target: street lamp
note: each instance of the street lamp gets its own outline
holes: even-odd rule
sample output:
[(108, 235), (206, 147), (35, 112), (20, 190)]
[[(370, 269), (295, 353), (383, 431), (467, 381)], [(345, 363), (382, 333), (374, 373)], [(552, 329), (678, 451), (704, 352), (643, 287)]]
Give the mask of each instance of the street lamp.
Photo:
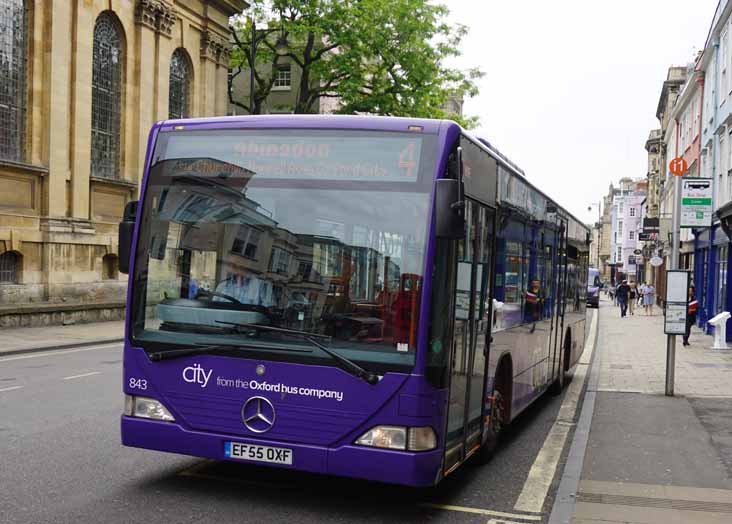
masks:
[(598, 211), (598, 224), (597, 228), (598, 232), (597, 251), (597, 268), (599, 272), (600, 270), (601, 261), (600, 258), (601, 230), (602, 219), (601, 215), (602, 207), (602, 201), (598, 201), (598, 203), (593, 203), (588, 206), (587, 211), (591, 212), (593, 207), (597, 205)]

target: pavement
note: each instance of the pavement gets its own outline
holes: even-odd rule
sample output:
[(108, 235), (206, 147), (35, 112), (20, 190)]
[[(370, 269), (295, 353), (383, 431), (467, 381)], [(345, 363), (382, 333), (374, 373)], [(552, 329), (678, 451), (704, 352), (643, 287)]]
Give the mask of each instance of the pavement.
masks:
[(631, 523), (635, 524), (732, 523), (732, 351), (711, 350), (712, 338), (696, 328), (692, 333), (690, 347), (683, 348), (680, 336), (677, 341), (674, 396), (665, 396), (666, 337), (663, 333), (663, 316), (659, 310), (653, 317), (638, 313), (621, 319), (619, 309), (606, 300), (600, 306), (599, 334), (582, 410), (549, 522), (583, 524)]
[(4, 329), (0, 330), (0, 356), (47, 350), (63, 349), (74, 347), (119, 342), (123, 341), (124, 331), (124, 321), (107, 321), (103, 322), (57, 326), (18, 328)]

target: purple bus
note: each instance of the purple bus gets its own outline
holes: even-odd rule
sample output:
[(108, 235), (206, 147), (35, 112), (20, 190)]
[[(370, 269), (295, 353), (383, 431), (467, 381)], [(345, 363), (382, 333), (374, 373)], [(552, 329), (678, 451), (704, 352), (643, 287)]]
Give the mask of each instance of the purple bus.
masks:
[(589, 231), (582, 223), (529, 183), (518, 169), (487, 143), (472, 137), (453, 122), (407, 118), (286, 115), (179, 120), (157, 123), (151, 131), (139, 202), (128, 202), (119, 235), (120, 270), (130, 274), (124, 352), (124, 413), (121, 419), (122, 443), (127, 446), (416, 486), (433, 486), (467, 460), (486, 461), (493, 453), (501, 430), (549, 388), (558, 393), (584, 347)]

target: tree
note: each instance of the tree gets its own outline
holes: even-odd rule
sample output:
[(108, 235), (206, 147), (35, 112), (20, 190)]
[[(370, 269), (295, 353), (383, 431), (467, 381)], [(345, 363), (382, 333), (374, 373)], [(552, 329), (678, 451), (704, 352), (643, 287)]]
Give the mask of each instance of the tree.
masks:
[[(340, 113), (366, 113), (397, 116), (432, 117), (440, 118), (448, 116), (443, 108), (449, 96), (466, 97), (477, 95), (476, 80), (483, 75), (478, 69), (462, 70), (449, 66), (448, 62), (460, 55), (460, 44), (467, 31), (464, 26), (447, 24), (448, 8), (427, 0), (254, 0), (251, 5), (260, 29), (255, 32), (256, 57), (255, 70), (255, 103), (251, 113), (258, 113), (272, 89), (274, 75), (267, 73), (276, 68), (286, 56), (301, 72), (293, 108), (295, 113), (313, 113), (322, 98), (337, 98)], [(235, 45), (232, 55), (232, 78), (251, 68), (251, 18), (237, 20), (232, 27)], [(452, 115), (468, 126), (476, 124), (476, 118), (462, 118)], [(230, 100), (249, 111), (247, 103), (234, 100), (230, 88)]]

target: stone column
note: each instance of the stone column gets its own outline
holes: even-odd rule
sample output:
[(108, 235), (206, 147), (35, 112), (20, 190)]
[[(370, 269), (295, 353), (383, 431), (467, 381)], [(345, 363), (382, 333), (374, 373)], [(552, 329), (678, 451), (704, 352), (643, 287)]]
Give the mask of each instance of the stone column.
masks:
[(68, 32), (73, 23), (71, 2), (64, 0), (54, 0), (45, 4), (51, 8), (46, 27), (47, 36), (44, 42), (43, 53), (45, 57), (45, 84), (48, 90), (47, 105), (45, 109), (47, 120), (48, 157), (49, 171), (43, 206), (49, 217), (65, 217), (67, 209), (66, 192), (66, 182), (70, 175), (70, 139), (71, 117), (70, 111), (71, 99), (70, 87), (71, 83), (71, 64), (68, 58), (73, 54), (72, 41)]
[(134, 147), (134, 175), (139, 186), (142, 180), (147, 144), (150, 129), (157, 116), (156, 105), (156, 81), (158, 73), (157, 62), (158, 51), (157, 46), (156, 23), (158, 3), (153, 1), (141, 0), (136, 7), (136, 33), (138, 45), (137, 50), (138, 54), (135, 74), (137, 87), (138, 98), (135, 105), (135, 122), (131, 123), (137, 131), (136, 143)]
[[(63, 131), (67, 136), (71, 133), (72, 139), (71, 214), (73, 218), (85, 220), (89, 219), (89, 187), (91, 148), (91, 122), (93, 59), (93, 49), (94, 31), (97, 11), (92, 9), (78, 9), (75, 24), (75, 46), (72, 58), (74, 66), (73, 119), (72, 126)], [(68, 39), (69, 26), (64, 27), (64, 35)], [(53, 129), (50, 134), (62, 134)], [(61, 2), (65, 4), (72, 2)]]
[(204, 30), (201, 36), (201, 62), (199, 70), (199, 79), (198, 83), (200, 95), (200, 116), (213, 116), (217, 114), (218, 108), (218, 100), (219, 96), (217, 96), (218, 80), (217, 76), (222, 54), (225, 47), (223, 41), (209, 30)]
[(216, 116), (223, 116), (227, 115), (228, 101), (228, 72), (231, 48), (225, 45), (222, 49), (217, 68), (216, 93), (217, 97), (216, 110)]

